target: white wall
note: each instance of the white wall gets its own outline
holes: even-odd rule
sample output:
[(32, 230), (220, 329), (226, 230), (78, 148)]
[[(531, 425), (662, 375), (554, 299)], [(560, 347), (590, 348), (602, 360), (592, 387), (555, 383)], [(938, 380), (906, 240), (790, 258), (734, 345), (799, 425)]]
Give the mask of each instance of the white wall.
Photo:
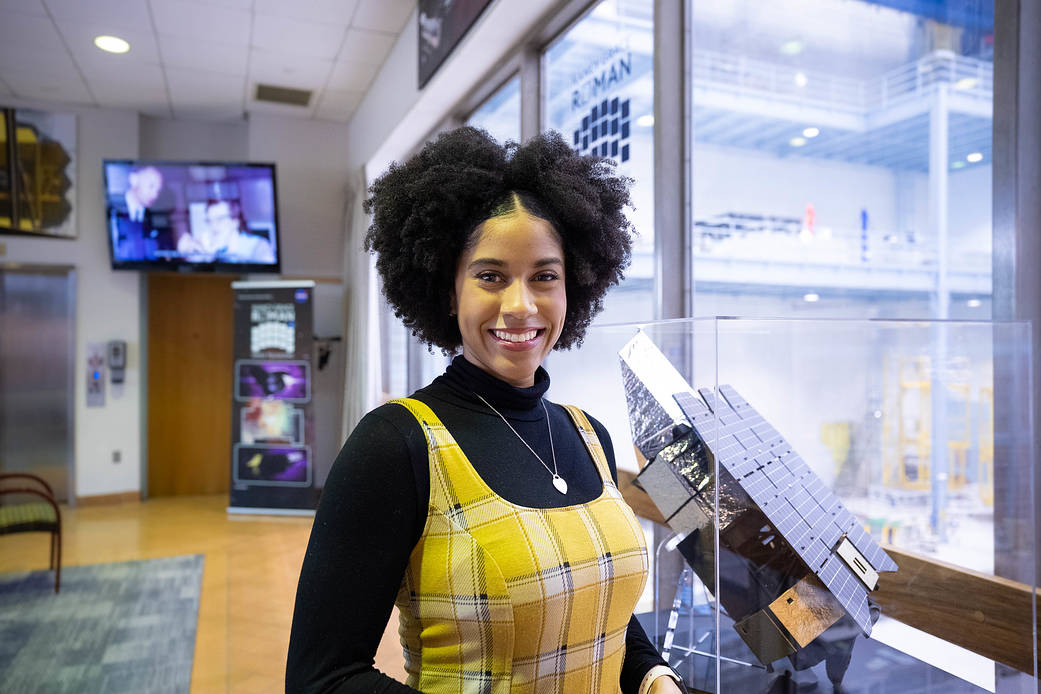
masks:
[[(928, 206), (928, 174), (898, 171), (877, 167), (794, 157), (784, 158), (744, 150), (697, 144), (694, 156), (694, 212), (697, 219), (728, 212), (754, 213), (803, 219), (807, 203), (813, 203), (817, 229), (831, 227), (837, 232), (855, 233), (859, 229), (861, 208), (868, 210), (871, 234), (903, 233), (914, 231), (920, 243), (932, 245)], [(991, 166), (981, 165), (949, 173), (948, 226), (950, 251), (953, 256), (990, 253), (991, 244)]]
[(871, 227), (879, 229), (895, 229), (896, 211), (893, 173), (887, 169), (795, 157), (781, 158), (744, 150), (716, 147), (698, 144), (694, 154), (694, 201), (696, 218), (727, 212), (754, 213), (785, 216), (802, 219), (807, 203), (812, 203), (816, 213), (816, 226), (855, 230), (859, 228), (860, 209), (868, 209)]
[(505, 0), (491, 3), (422, 90), (417, 89), (418, 71), (417, 15), (414, 11), (349, 124), (347, 167), (353, 172), (368, 164), (369, 180), (380, 174), (391, 161), (401, 158), (441, 121), (499, 60), (510, 54), (521, 39), (532, 30), (540, 18), (562, 3), (557, 0)]
[(244, 121), (230, 123), (200, 122), (141, 116), (139, 156), (144, 159), (179, 161), (190, 160), (229, 161), (245, 161), (249, 159), (248, 140), (248, 124)]
[(308, 120), (253, 114), (248, 123), (248, 154), (251, 161), (276, 163), (282, 252), (282, 274), (291, 277), (312, 277), (341, 278), (343, 270), (343, 244), (345, 209), (348, 196), (348, 129), (346, 124), (316, 120)]
[[(141, 413), (139, 406), (141, 382), (139, 328), (139, 280), (136, 272), (115, 272), (111, 271), (106, 233), (102, 158), (133, 158), (138, 156), (139, 121), (135, 112), (81, 108), (72, 109), (26, 104), (35, 108), (70, 111), (77, 114), (76, 198), (74, 208), (79, 238), (66, 240), (3, 236), (8, 252), (0, 261), (4, 261), (75, 266), (77, 272), (74, 454), (76, 465), (74, 494), (82, 496), (140, 490)], [(108, 383), (104, 408), (86, 408), (86, 345), (90, 342), (105, 342), (114, 338), (127, 341), (127, 365), (123, 387), (115, 389)], [(112, 462), (112, 450), (121, 450), (122, 458), (118, 464)]]

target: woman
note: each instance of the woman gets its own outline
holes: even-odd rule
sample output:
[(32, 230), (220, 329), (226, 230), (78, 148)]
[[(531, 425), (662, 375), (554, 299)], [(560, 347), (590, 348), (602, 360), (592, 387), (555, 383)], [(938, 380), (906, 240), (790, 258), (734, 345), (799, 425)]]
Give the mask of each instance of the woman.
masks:
[[(395, 165), (373, 184), (365, 208), (374, 215), (365, 246), (376, 254), (385, 296), (418, 339), (447, 351), (462, 350), (443, 375), (408, 398), (388, 403), (368, 414), (349, 437), (327, 480), (301, 572), (287, 666), (287, 692), (600, 692), (681, 692), (631, 612), (646, 581), (647, 554), (639, 525), (616, 489), (613, 450), (605, 428), (579, 410), (545, 402), (550, 377), (540, 365), (551, 349), (579, 345), (608, 288), (619, 281), (630, 256), (631, 234), (622, 209), (629, 203), (628, 180), (616, 175), (609, 160), (577, 156), (558, 134), (541, 135), (522, 146), (499, 146), (482, 131), (465, 127), (442, 136), (402, 165)], [(373, 658), (394, 604), (399, 608), (408, 687), (374, 670)]]

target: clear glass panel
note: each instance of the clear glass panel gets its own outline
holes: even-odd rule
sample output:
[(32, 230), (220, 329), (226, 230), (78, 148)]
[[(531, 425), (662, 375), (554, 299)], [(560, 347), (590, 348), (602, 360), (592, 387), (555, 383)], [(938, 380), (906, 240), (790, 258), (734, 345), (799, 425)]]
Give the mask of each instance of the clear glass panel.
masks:
[(468, 120), (467, 124), (487, 130), (498, 142), (503, 143), (510, 141), (520, 142), (521, 136), (520, 79), (518, 75), (509, 81), (499, 89), (474, 111)]
[[(702, 319), (640, 325), (660, 357), (653, 368), (633, 367), (645, 391), (622, 372), (619, 350), (638, 333), (635, 325), (592, 328), (582, 348), (559, 359), (555, 372), (570, 368), (588, 375), (581, 383), (553, 384), (552, 399), (580, 405), (608, 426), (622, 471), (640, 469), (641, 492), (621, 474), (622, 493), (640, 513), (658, 513), (671, 526), (650, 549), (656, 560), (654, 611), (640, 618), (660, 647), (697, 690), (719, 692), (861, 692), (1034, 692), (1036, 531), (1034, 517), (1029, 324), (1023, 323), (827, 320)], [(701, 419), (669, 418), (665, 425), (633, 409), (633, 400), (669, 402), (687, 387), (661, 375), (671, 370), (699, 391)], [(703, 484), (690, 484), (670, 498), (648, 472), (664, 461), (688, 484), (699, 469)], [(711, 508), (700, 516), (683, 510), (696, 501)], [(699, 447), (676, 448), (693, 430)]]
[(694, 0), (691, 62), (693, 137), (692, 161), (694, 312), (698, 315), (814, 316), (987, 319), (991, 314), (991, 192), (993, 73), (993, 0), (942, 0), (927, 3), (866, 0), (725, 0)]
[(635, 179), (632, 194), (635, 210), (630, 210), (630, 218), (639, 234), (634, 248), (632, 265), (623, 284), (609, 293), (599, 323), (627, 320), (647, 320), (654, 315), (653, 254), (654, 250), (653, 73), (653, 0), (604, 0), (549, 47), (543, 58), (544, 88), (543, 121), (548, 129), (560, 131), (579, 153), (610, 157), (618, 162), (620, 172)]

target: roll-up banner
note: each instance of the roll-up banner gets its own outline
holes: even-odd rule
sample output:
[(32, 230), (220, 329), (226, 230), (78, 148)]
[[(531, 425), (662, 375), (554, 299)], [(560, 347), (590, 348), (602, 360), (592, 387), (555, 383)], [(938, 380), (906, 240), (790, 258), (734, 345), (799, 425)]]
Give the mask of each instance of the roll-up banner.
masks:
[(273, 281), (269, 282), (234, 282), (234, 366), (233, 377), (231, 475), (229, 512), (240, 513), (297, 514), (312, 513), (317, 506), (318, 492), (314, 484), (312, 409), (313, 281)]

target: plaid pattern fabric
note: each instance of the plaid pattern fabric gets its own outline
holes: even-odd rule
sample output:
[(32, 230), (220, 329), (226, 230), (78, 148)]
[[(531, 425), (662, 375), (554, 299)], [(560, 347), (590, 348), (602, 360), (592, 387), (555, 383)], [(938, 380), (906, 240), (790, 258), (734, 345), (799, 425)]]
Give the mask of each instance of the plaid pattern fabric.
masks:
[(589, 503), (554, 509), (532, 509), (513, 504), (496, 495), (479, 477), (449, 432), (427, 406), (414, 399), (393, 400), (410, 410), (427, 433), (430, 462), (430, 497), (427, 521), (421, 537), (413, 551), (397, 599), (409, 686), (430, 694), (618, 693), (626, 627), (645, 584), (648, 562), (642, 529), (611, 479), (608, 464), (591, 425), (579, 408), (567, 407), (604, 481), (603, 494)]

